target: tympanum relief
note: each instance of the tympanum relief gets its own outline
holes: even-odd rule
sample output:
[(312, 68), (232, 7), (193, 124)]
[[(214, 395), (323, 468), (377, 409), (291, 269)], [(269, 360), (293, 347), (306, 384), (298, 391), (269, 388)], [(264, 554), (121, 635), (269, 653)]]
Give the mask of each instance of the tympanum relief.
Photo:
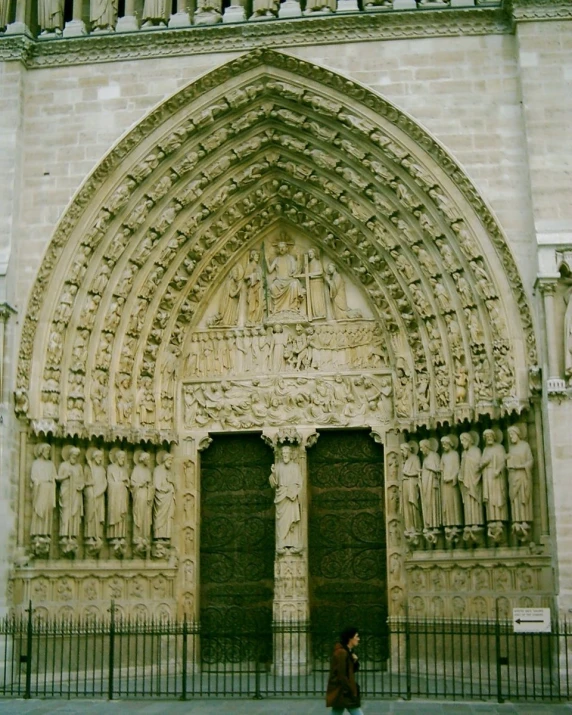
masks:
[(232, 268), (198, 327), (187, 339), (182, 351), (183, 403), (183, 423), (186, 428), (251, 429), (255, 427), (307, 424), (312, 425), (349, 425), (388, 422), (393, 418), (393, 383), (380, 327), (357, 288), (348, 281), (333, 262), (322, 259), (318, 250), (283, 233), (275, 241), (267, 240)]

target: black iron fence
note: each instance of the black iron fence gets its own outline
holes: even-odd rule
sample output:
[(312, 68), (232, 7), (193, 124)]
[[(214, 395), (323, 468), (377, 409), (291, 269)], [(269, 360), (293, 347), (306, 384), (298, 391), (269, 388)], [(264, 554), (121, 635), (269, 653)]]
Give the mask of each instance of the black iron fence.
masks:
[[(315, 630), (310, 623), (275, 623), (268, 632), (207, 631), (194, 622), (118, 618), (112, 605), (107, 619), (87, 621), (37, 618), (31, 605), (25, 616), (8, 618), (0, 623), (0, 695), (12, 697), (104, 698), (155, 697), (183, 699), (228, 696), (249, 698), (323, 696), (327, 679), (330, 653), (336, 638), (335, 633)], [(552, 633), (514, 633), (510, 621), (396, 619), (381, 633), (369, 632), (365, 623), (361, 629), (359, 681), (364, 698), (414, 698), (559, 701), (571, 698), (572, 633), (567, 622), (553, 622)]]

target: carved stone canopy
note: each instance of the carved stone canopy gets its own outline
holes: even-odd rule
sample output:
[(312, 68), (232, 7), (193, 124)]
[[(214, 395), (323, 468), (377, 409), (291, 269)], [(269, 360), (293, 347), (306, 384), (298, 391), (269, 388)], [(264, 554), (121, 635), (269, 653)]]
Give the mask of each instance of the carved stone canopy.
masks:
[(175, 439), (181, 397), (179, 383), (190, 340), (236, 265), (244, 266), (251, 251), (286, 230), (317, 251), (351, 285), (357, 286), (376, 328), (393, 381), (394, 419), (402, 427), (519, 411), (528, 403), (528, 368), (536, 363), (536, 347), (530, 309), (515, 263), (497, 222), (464, 173), (424, 129), (377, 94), (333, 72), (273, 51), (255, 51), (232, 61), (189, 85), (155, 109), (113, 148), (90, 175), (58, 225), (32, 291), (24, 324), (18, 368), (19, 408), (38, 432), (160, 442)]

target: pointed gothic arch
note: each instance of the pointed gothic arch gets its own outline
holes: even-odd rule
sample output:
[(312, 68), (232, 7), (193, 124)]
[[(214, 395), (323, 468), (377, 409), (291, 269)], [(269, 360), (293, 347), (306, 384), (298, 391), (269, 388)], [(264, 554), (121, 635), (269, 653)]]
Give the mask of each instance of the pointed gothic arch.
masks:
[(115, 145), (83, 184), (61, 219), (41, 267), (28, 305), (18, 365), (18, 391), (34, 431), (58, 435), (161, 442), (177, 440), (177, 397), (172, 376), (180, 373), (192, 330), (197, 329), (233, 266), (271, 235), (288, 228), (308, 245), (315, 245), (360, 292), (381, 334), (397, 407), (390, 419), (391, 426), (403, 429), (521, 411), (529, 403), (528, 369), (537, 362), (531, 310), (512, 256), (498, 223), (460, 167), (422, 127), (371, 90), (322, 68), (271, 50), (251, 52), (205, 75), (161, 104)]

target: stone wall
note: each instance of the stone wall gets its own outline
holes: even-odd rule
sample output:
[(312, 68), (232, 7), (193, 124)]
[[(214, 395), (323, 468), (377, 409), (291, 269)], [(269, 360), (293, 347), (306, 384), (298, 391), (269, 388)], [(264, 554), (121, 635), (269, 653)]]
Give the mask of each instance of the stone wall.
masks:
[[(513, 250), (527, 291), (531, 296), (537, 273), (537, 244), (572, 244), (572, 207), (570, 189), (572, 91), (566, 91), (572, 82), (572, 22), (541, 22), (520, 24), (516, 34), (415, 39), (290, 48), (286, 52), (362, 82), (408, 113), (438, 139), (463, 168), (497, 216)], [(8, 341), (6, 395), (12, 391), (19, 329), (32, 283), (58, 220), (81, 183), (116, 141), (154, 107), (197, 77), (237, 56), (237, 52), (28, 70), (16, 62), (0, 64), (1, 130), (0, 139), (0, 208), (8, 219), (0, 228), (0, 267), (11, 248), (8, 292), (0, 295), (18, 310), (19, 318), (11, 320)], [(566, 496), (570, 460), (569, 425), (572, 414), (567, 403), (545, 405), (545, 433), (550, 512), (556, 520), (562, 590), (561, 609), (572, 605), (572, 570), (564, 555), (572, 553), (572, 503)], [(12, 492), (4, 481), (0, 493), (2, 524), (11, 524)], [(16, 421), (10, 415), (4, 428), (17, 443)], [(11, 526), (0, 534), (0, 548), (4, 554)], [(16, 473), (16, 459), (11, 459), (11, 466), (2, 465), (2, 474)], [(7, 581), (0, 565), (0, 583)]]

